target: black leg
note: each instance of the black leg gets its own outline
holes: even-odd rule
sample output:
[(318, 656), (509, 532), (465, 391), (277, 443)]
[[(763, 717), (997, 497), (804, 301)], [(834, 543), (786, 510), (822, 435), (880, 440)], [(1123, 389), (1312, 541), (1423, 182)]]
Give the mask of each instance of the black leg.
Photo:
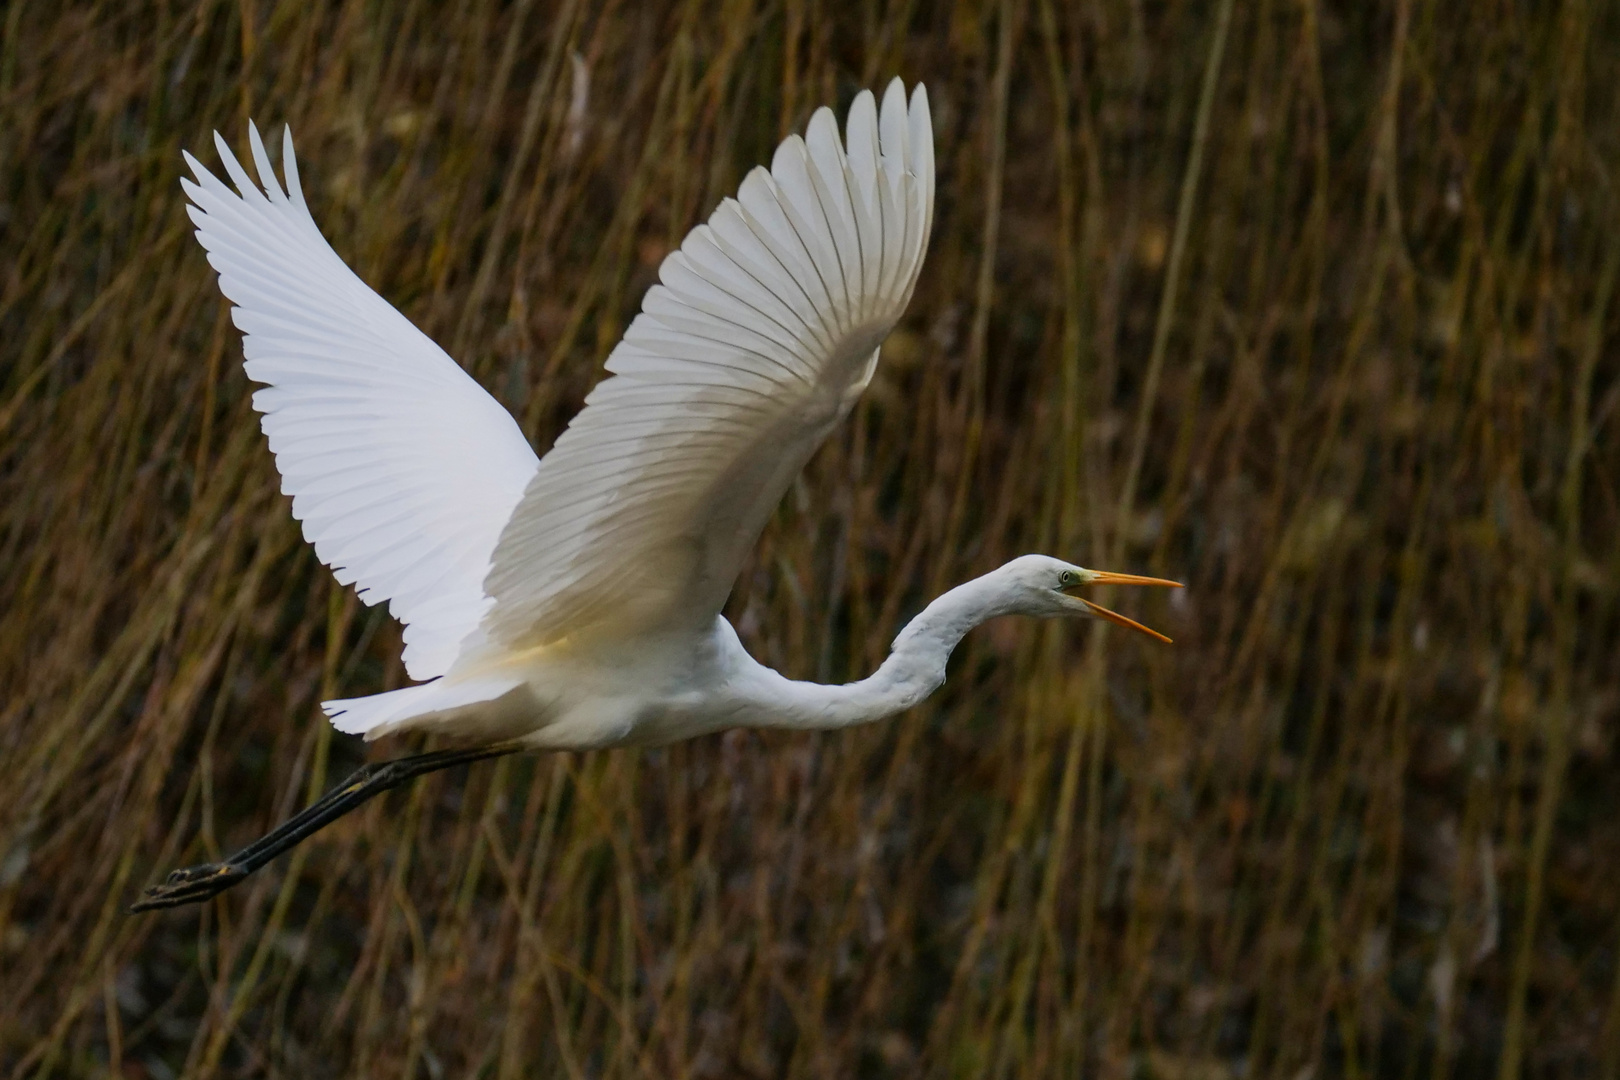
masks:
[(426, 773), (519, 751), (520, 747), (509, 743), (473, 749), (437, 751), (363, 766), (339, 786), (265, 836), (219, 863), (205, 864), (176, 870), (161, 884), (149, 887), (129, 911), (133, 913), (200, 902), (228, 889), (288, 849), (375, 796)]

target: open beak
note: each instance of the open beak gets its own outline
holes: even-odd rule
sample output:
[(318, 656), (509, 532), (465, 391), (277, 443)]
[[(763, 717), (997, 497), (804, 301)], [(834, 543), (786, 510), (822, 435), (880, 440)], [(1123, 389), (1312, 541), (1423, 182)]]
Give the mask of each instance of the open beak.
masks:
[[(1126, 584), (1131, 585), (1149, 585), (1176, 588), (1184, 587), (1180, 583), (1166, 579), (1103, 571), (1089, 571), (1090, 576), (1082, 585)], [(1157, 631), (1082, 597), (1075, 597), (1096, 617), (1144, 634), (1165, 643), (1171, 643), (1172, 639)]]

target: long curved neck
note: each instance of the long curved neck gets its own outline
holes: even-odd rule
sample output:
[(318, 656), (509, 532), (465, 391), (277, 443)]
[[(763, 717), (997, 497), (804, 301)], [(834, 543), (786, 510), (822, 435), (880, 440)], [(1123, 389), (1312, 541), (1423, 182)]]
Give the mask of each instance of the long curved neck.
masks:
[(969, 581), (942, 594), (906, 625), (893, 642), (889, 656), (873, 675), (857, 682), (837, 686), (790, 680), (767, 668), (759, 668), (770, 685), (764, 688), (770, 704), (753, 721), (757, 726), (811, 729), (838, 728), (881, 719), (907, 709), (925, 699), (945, 681), (947, 659), (967, 631), (992, 617), (1010, 613), (1005, 590), (998, 587), (991, 574)]

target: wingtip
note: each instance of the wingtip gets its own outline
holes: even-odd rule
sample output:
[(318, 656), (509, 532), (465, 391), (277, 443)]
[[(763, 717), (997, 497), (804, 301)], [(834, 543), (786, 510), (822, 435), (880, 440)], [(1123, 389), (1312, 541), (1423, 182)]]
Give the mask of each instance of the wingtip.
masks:
[(920, 81), (913, 89), (909, 114), (911, 161), (912, 168), (924, 185), (925, 193), (925, 215), (931, 232), (934, 198), (934, 173), (935, 165), (933, 141), (933, 126), (926, 88)]
[(266, 199), (266, 194), (257, 187), (223, 136), (216, 130), (214, 134), (215, 144), (225, 170), (243, 200), (249, 202), (262, 201)]
[(285, 195), (275, 176), (264, 141), (254, 121), (250, 118), (248, 122), (248, 130), (251, 155), (255, 166), (258, 171), (260, 185), (275, 202), (285, 202)]
[(925, 85), (919, 82), (913, 88), (909, 105), (909, 112), (914, 134), (926, 136), (926, 144), (931, 151), (932, 143), (932, 122), (929, 102)]
[(830, 107), (823, 105), (814, 111), (807, 126), (805, 138), (807, 142), (813, 139), (828, 139), (841, 150), (842, 145), (837, 118)]
[(288, 196), (291, 202), (307, 217), (309, 212), (302, 190), (290, 124), (284, 124), (283, 135), (282, 169)]
[(907, 144), (908, 140), (907, 101), (902, 81), (897, 76), (888, 85), (883, 95), (879, 115), (880, 148), (883, 158), (895, 168), (904, 169), (909, 156)]
[(786, 137), (778, 146), (773, 156), (770, 172), (774, 175), (779, 175), (782, 170), (791, 166), (795, 161), (804, 162), (809, 159), (804, 139), (796, 132)]
[(227, 174), (237, 186), (239, 194), (245, 197), (248, 193), (247, 188), (252, 185), (244, 185), (245, 173), (226, 139), (219, 131), (215, 130), (213, 134), (216, 151)]

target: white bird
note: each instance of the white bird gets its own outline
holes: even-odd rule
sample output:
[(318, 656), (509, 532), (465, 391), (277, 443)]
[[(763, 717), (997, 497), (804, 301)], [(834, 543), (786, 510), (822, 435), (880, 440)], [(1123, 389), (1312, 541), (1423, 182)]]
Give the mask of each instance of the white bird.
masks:
[(347, 268), (316, 227), (300, 189), (290, 130), (283, 140), (284, 190), (254, 126), (248, 131), (258, 186), (216, 132), (215, 142), (236, 193), (188, 154), (187, 210), (244, 337), (245, 374), (266, 386), (252, 396), (296, 516), (319, 558), (369, 605), (385, 601), (404, 626), (404, 665), (417, 686), (323, 704), (337, 730), (375, 737), (414, 730), (473, 746), (369, 766), (279, 829), (223, 862), (177, 871), (143, 897), (136, 910), (195, 902), (217, 893), (365, 799), (426, 771), (517, 750), (572, 750), (665, 743), (739, 726), (829, 730), (884, 718), (917, 704), (944, 682), (948, 656), (969, 628), (1001, 614), (1098, 617), (1169, 640), (1068, 590), (1101, 583), (1177, 584), (1027, 555), (941, 595), (902, 629), (877, 673), (847, 686), (794, 681), (754, 661), (721, 611), (746, 556), (788, 485), (870, 382), (881, 344), (911, 299), (929, 236), (934, 200), (933, 137), (926, 94), (919, 84), (908, 99), (896, 78), (878, 105), (869, 91), (855, 97), (842, 138), (830, 109), (816, 111), (803, 138), (792, 136), (669, 255), (586, 404), (544, 459), (538, 459), (511, 416), (453, 360)]

